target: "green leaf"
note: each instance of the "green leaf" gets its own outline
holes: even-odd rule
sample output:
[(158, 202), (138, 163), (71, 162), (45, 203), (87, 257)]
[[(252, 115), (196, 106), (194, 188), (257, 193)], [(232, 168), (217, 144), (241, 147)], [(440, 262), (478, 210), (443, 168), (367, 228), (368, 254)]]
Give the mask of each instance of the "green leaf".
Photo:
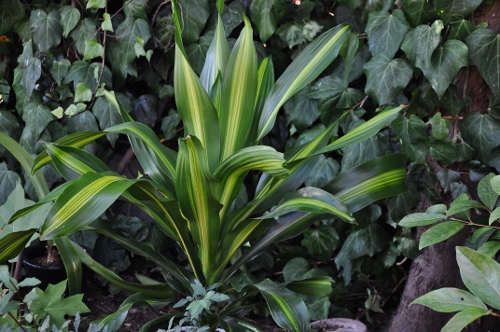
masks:
[(399, 226), (404, 227), (410, 227), (425, 226), (433, 224), (441, 220), (447, 219), (445, 218), (447, 217), (443, 214), (430, 213), (424, 212), (426, 213), (414, 213), (406, 216), (399, 222)]
[(36, 9), (31, 12), (30, 20), (33, 33), (33, 39), (40, 51), (46, 53), (53, 47), (58, 45), (61, 41), (61, 37), (63, 30), (59, 22), (61, 18), (58, 10), (52, 10), (47, 14), (44, 10)]
[(447, 213), (446, 216), (448, 217), (454, 215), (459, 214), (463, 212), (467, 212), (471, 209), (475, 209), (477, 208), (482, 209), (486, 209), (486, 207), (480, 203), (474, 200), (456, 200), (451, 203)]
[(98, 9), (105, 8), (106, 6), (106, 0), (89, 0), (87, 3), (86, 9)]
[(135, 1), (124, 3), (123, 7), (126, 17), (130, 17), (139, 18), (146, 20), (148, 19), (148, 12), (149, 6), (148, 8), (147, 0), (133, 0)]
[(479, 308), (468, 308), (454, 315), (442, 329), (441, 331), (446, 332), (458, 332), (462, 331), (465, 327), (474, 321), (483, 316), (489, 315), (490, 311), (485, 309)]
[(482, 300), (482, 301), (496, 309), (500, 309), (500, 280), (498, 276), (500, 276), (500, 265), (494, 260), (487, 256), (465, 247), (457, 247), (456, 250), (457, 258), (457, 262), (459, 266), (462, 279), (464, 283), (471, 292)]
[(353, 260), (360, 257), (367, 256), (373, 257), (377, 253), (383, 250), (387, 245), (389, 236), (385, 230), (379, 224), (370, 224), (368, 227), (352, 232), (345, 241), (338, 255), (338, 257), (345, 255), (347, 259)]
[(349, 34), (349, 27), (344, 25), (340, 25), (324, 33), (312, 42), (296, 57), (292, 63), (279, 78), (271, 90), (266, 102), (264, 105), (258, 126), (258, 133), (257, 140), (262, 139), (273, 127), (277, 113), (283, 104), (292, 96), (314, 80), (337, 56), (343, 42)]
[(197, 42), (202, 32), (209, 17), (210, 13), (209, 0), (185, 0), (180, 2), (181, 6), (181, 13), (183, 22), (182, 37), (186, 45)]
[(84, 56), (83, 60), (90, 60), (95, 58), (104, 56), (104, 47), (95, 39), (89, 39), (85, 40), (85, 45)]
[(481, 179), (477, 187), (477, 193), (482, 203), (487, 206), (490, 211), (494, 210), (497, 202), (499, 194), (493, 189), (490, 183), (495, 176), (495, 174), (491, 173)]
[(219, 16), (216, 30), (211, 44), (207, 52), (205, 62), (200, 77), (201, 82), (207, 93), (211, 93), (218, 76), (224, 77), (227, 63), (230, 53), (223, 25)]
[(500, 55), (497, 50), (500, 48), (500, 35), (494, 31), (489, 29), (477, 29), (466, 38), (467, 45), (470, 51), (469, 56), (473, 64), (477, 66), (481, 75), (486, 81), (491, 89), (492, 89), (494, 94), (500, 94)]
[[(410, 65), (403, 59), (396, 59), (392, 60), (383, 53), (379, 53), (363, 66), (367, 77), (365, 91), (371, 97), (380, 105), (388, 104), (392, 103), (395, 99), (409, 83), (413, 75), (413, 71)], [(380, 82), (384, 82), (384, 84), (380, 84)]]
[(419, 246), (419, 250), (420, 250), (426, 247), (446, 240), (460, 231), (465, 225), (464, 223), (457, 221), (447, 221), (436, 225), (430, 228), (423, 233), (420, 239)]
[[(101, 67), (101, 63), (94, 63), (90, 64), (86, 61), (74, 61), (71, 66), (62, 83), (68, 83), (73, 82), (75, 88), (80, 83), (85, 83), (92, 91), (96, 91), (97, 87), (97, 80), (95, 76), (96, 67), (100, 71)], [(111, 73), (107, 67), (105, 67), (100, 83), (105, 85), (107, 88), (111, 88), (113, 86), (112, 77)]]
[(52, 76), (59, 86), (61, 86), (62, 81), (67, 73), (68, 73), (69, 69), (71, 66), (71, 62), (67, 59), (63, 59), (58, 61), (54, 61), (51, 68), (50, 67), (50, 72)]
[(24, 249), (26, 245), (32, 237), (36, 230), (32, 229), (34, 230), (29, 230), (10, 233), (0, 238), (0, 262), (4, 262), (18, 256), (20, 252)]
[[(247, 9), (243, 3), (239, 1), (233, 1), (228, 4), (224, 9), (221, 16), (225, 33), (228, 37), (232, 32), (232, 31), (243, 23), (243, 15), (246, 15)], [(251, 13), (250, 16), (251, 18)]]
[(47, 126), (53, 119), (52, 113), (49, 108), (45, 105), (38, 103), (32, 102), (27, 105), (22, 117), (25, 122), (27, 127), (32, 130), (35, 134), (35, 138), (38, 139)]
[(307, 249), (310, 255), (319, 257), (325, 262), (329, 261), (332, 257), (333, 253), (341, 244), (340, 238), (335, 228), (325, 225), (321, 225), (320, 227), (312, 229), (307, 229), (304, 233), (304, 237), (302, 241), (301, 240), (301, 245)]
[(401, 116), (395, 119), (392, 124), (392, 128), (398, 135), (402, 141), (402, 151), (406, 154), (409, 159), (418, 163), (424, 163), (430, 146), (430, 140), (425, 123), (419, 117), (412, 115), (408, 118)]
[(487, 310), (485, 305), (480, 299), (468, 292), (457, 288), (442, 288), (430, 292), (414, 300), (411, 304), (419, 304), (424, 305), (438, 312), (452, 312), (461, 311), (472, 307)]
[(323, 187), (332, 180), (339, 174), (340, 168), (338, 162), (332, 158), (327, 158), (323, 155), (321, 155), (320, 160), (318, 164), (315, 168), (315, 172), (308, 177), (304, 182), (305, 186), (322, 188)]
[(402, 11), (397, 9), (391, 13), (384, 11), (373, 12), (369, 14), (366, 29), (366, 31), (368, 38), (369, 49), (373, 56), (383, 53), (388, 59), (392, 59), (396, 53), (406, 33), (410, 28), (408, 23), (406, 20)]
[(448, 40), (441, 46), (436, 49), (433, 54), (431, 60), (428, 64), (419, 66), (422, 70), (425, 76), (429, 81), (436, 92), (439, 98), (441, 98), (448, 87), (456, 76), (461, 67), (468, 66), (468, 48), (463, 42), (456, 40)]
[(87, 306), (82, 302), (83, 294), (75, 295), (67, 297), (63, 297), (66, 286), (66, 280), (65, 280), (55, 285), (49, 284), (44, 292), (36, 287), (35, 292), (38, 296), (29, 306), (31, 312), (39, 318), (42, 319), (48, 315), (51, 317), (51, 322), (57, 326), (61, 326), (65, 321), (65, 315), (69, 315), (74, 316), (78, 313), (85, 313), (90, 311)]
[(479, 247), (477, 251), (480, 253), (492, 258), (494, 258), (500, 249), (500, 242), (496, 241), (489, 241), (484, 243)]
[(425, 24), (433, 20), (436, 16), (435, 10), (432, 2), (425, 0), (402, 0), (401, 2), (403, 5), (404, 10), (407, 15), (408, 19), (413, 26), (417, 26), (421, 24)]
[(451, 20), (456, 19), (458, 15), (458, 17), (465, 17), (472, 13), (482, 2), (482, 0), (456, 0), (452, 1), (442, 0), (436, 0), (435, 3), (436, 10), (438, 14), (445, 24), (449, 24)]
[(255, 285), (267, 302), (270, 312), (275, 322), (281, 327), (289, 329), (295, 332), (303, 331), (307, 331), (309, 327), (309, 318), (308, 311), (304, 303), (300, 297), (288, 295), (284, 294), (273, 282), (267, 279)]
[(455, 39), (463, 41), (466, 41), (466, 39), (471, 33), (477, 29), (477, 27), (469, 20), (465, 19), (461, 19), (461, 20), (451, 22), (451, 29), (449, 37), (449, 39)]
[(67, 38), (69, 33), (75, 28), (80, 20), (81, 16), (80, 12), (78, 9), (68, 5), (66, 6), (62, 6), (60, 9), (60, 23), (63, 28), (63, 38)]
[[(113, 126), (121, 123), (121, 118), (119, 114), (115, 108), (103, 97), (97, 97), (94, 104), (92, 108), (92, 113), (95, 115), (99, 122), (99, 127), (104, 130)], [(107, 135), (107, 138), (113, 146), (118, 138), (119, 134), (117, 133), (111, 133)]]
[(500, 144), (500, 124), (494, 118), (487, 114), (472, 113), (465, 116), (463, 121), (460, 122), (460, 129), (465, 142), (467, 143), (475, 149), (477, 158), (486, 165), (490, 164), (492, 150)]
[(260, 1), (252, 1), (250, 5), (249, 12), (251, 21), (253, 22), (259, 34), (261, 42), (264, 43), (273, 35), (277, 28), (279, 23), (285, 16), (288, 10), (288, 3), (283, 0), (264, 0)]
[(25, 14), (25, 9), (21, 1), (17, 0), (0, 0), (0, 36), (12, 30), (13, 27), (24, 18)]
[(500, 218), (500, 207), (496, 207), (492, 212), (489, 217), (489, 225), (491, 225)]

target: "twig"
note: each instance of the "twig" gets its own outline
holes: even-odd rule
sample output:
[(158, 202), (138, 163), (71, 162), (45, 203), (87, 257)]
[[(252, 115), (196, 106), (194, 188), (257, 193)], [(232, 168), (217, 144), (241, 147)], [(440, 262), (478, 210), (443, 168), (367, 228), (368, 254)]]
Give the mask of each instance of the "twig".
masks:
[(27, 332), (27, 331), (17, 319), (9, 312), (8, 313), (8, 314), (16, 323), (20, 328), (22, 331)]
[(389, 299), (394, 295), (397, 290), (401, 285), (407, 278), (406, 276), (400, 280), (397, 285), (393, 288), (391, 292), (387, 297), (381, 304), (380, 307), (383, 308)]

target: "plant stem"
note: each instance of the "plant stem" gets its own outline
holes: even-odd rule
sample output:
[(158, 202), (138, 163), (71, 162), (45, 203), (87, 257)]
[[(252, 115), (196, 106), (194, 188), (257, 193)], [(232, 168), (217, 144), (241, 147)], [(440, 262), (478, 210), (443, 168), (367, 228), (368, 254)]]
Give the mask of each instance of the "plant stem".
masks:
[(7, 314), (13, 319), (23, 332), (27, 332), (27, 331), (17, 319), (9, 312)]

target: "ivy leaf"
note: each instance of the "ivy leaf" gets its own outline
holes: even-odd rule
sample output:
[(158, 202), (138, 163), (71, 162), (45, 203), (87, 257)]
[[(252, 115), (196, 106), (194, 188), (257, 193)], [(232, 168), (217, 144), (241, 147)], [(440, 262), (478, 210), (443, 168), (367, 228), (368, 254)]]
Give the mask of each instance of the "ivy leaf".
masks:
[(164, 138), (167, 141), (177, 136), (177, 127), (181, 120), (179, 115), (175, 110), (171, 109), (169, 112), (168, 116), (167, 116), (162, 119), (161, 128)]
[(337, 232), (333, 227), (329, 226), (321, 225), (320, 227), (312, 229), (312, 227), (304, 232), (304, 238), (301, 243), (302, 246), (306, 248), (311, 255), (319, 257), (325, 262), (329, 261), (332, 257), (334, 251), (341, 245), (340, 238)]
[(483, 1), (481, 0), (456, 0), (452, 1), (446, 0), (436, 0), (435, 3), (436, 10), (439, 16), (445, 24), (449, 24), (451, 20), (455, 19), (458, 17), (465, 17), (472, 13)]
[(55, 285), (51, 284), (48, 285), (45, 292), (38, 288), (33, 290), (38, 296), (30, 305), (30, 311), (40, 319), (45, 318), (48, 314), (51, 318), (51, 322), (56, 326), (61, 326), (65, 321), (65, 315), (75, 316), (78, 313), (85, 313), (90, 311), (82, 300), (84, 294), (80, 294), (67, 297), (63, 297), (66, 286), (66, 279)]
[[(105, 129), (121, 123), (121, 118), (117, 110), (112, 107), (107, 100), (103, 97), (98, 97), (95, 102), (92, 108), (92, 112), (98, 120), (100, 129), (105, 131)], [(106, 136), (111, 145), (114, 146), (119, 134), (115, 133), (111, 133)]]
[[(146, 20), (148, 19), (147, 15), (148, 11), (147, 0), (136, 0), (132, 1), (128, 1), (124, 6), (124, 12), (127, 18), (128, 17), (133, 17), (137, 19), (140, 18)], [(184, 1), (182, 4), (184, 5)]]
[(465, 41), (467, 36), (469, 36), (472, 32), (476, 30), (477, 28), (470, 20), (462, 19), (457, 21), (451, 22), (451, 27), (449, 39), (455, 39), (463, 41)]
[(222, 14), (221, 18), (223, 23), (224, 29), (226, 36), (229, 36), (234, 29), (240, 25), (243, 21), (243, 15), (246, 14), (246, 8), (241, 1), (233, 1), (226, 5)]
[(307, 86), (296, 94), (284, 104), (285, 115), (287, 120), (287, 126), (291, 123), (299, 130), (305, 129), (309, 127), (319, 118), (320, 114), (318, 108), (318, 100), (308, 98), (309, 89), (311, 87)]
[[(75, 88), (80, 83), (84, 83), (94, 92), (97, 88), (97, 79), (95, 73), (97, 67), (98, 73), (99, 73), (101, 67), (101, 63), (94, 63), (90, 64), (85, 61), (75, 61), (72, 65), (64, 79), (63, 83), (68, 83), (73, 82)], [(112, 74), (106, 66), (102, 76), (101, 82), (111, 89), (112, 86)]]
[(188, 45), (185, 49), (190, 64), (192, 68), (197, 74), (201, 73), (206, 57), (206, 53), (208, 49), (209, 48), (204, 48), (204, 45), (196, 43)]
[(24, 90), (26, 94), (26, 100), (30, 100), (33, 91), (35, 87), (37, 82), (41, 75), (41, 62), (38, 58), (32, 57), (27, 62), (25, 67), (22, 72), (21, 81), (20, 83)]
[(78, 83), (75, 90), (75, 95), (74, 102), (87, 102), (91, 101), (92, 97), (92, 92), (87, 85), (88, 84), (82, 83)]
[(52, 67), (50, 68), (50, 72), (52, 76), (58, 85), (61, 86), (62, 81), (65, 76), (68, 72), (70, 67), (71, 67), (71, 62), (67, 59), (62, 59), (58, 61), (54, 61)]
[(71, 118), (72, 117), (81, 113), (86, 109), (86, 104), (82, 103), (75, 104), (70, 104), (64, 112), (64, 114)]
[[(356, 144), (348, 146), (342, 149), (343, 157), (341, 161), (341, 172), (348, 170), (365, 162), (372, 159), (384, 156), (386, 153), (385, 144), (378, 138), (378, 134), (366, 140)], [(355, 123), (360, 123), (363, 121), (357, 121)]]
[(463, 121), (460, 122), (460, 130), (465, 141), (476, 150), (476, 155), (479, 160), (488, 166), (491, 161), (491, 151), (500, 144), (500, 124), (494, 118), (487, 114), (472, 113), (466, 115)]
[(388, 244), (389, 237), (385, 230), (380, 225), (372, 223), (367, 227), (357, 231), (352, 232), (345, 241), (338, 255), (340, 257), (342, 252), (345, 257), (350, 260), (369, 255), (368, 256), (372, 257), (377, 253), (383, 250)]
[(448, 166), (454, 163), (458, 160), (458, 155), (453, 143), (449, 142), (441, 141), (432, 141), (429, 151), (431, 156), (438, 161), (443, 163)]
[(319, 155), (319, 160), (314, 172), (305, 180), (305, 187), (313, 187), (322, 188), (336, 176), (337, 176), (340, 170), (340, 166), (336, 160), (332, 158), (327, 158), (323, 155)]
[(89, 0), (87, 3), (86, 9), (98, 9), (105, 8), (106, 6), (106, 0)]
[(46, 106), (40, 103), (36, 102), (32, 102), (27, 104), (23, 114), (22, 118), (26, 123), (26, 127), (33, 131), (35, 135), (35, 139), (38, 139), (40, 135), (45, 129), (49, 123), (53, 120), (53, 117), (50, 109)]
[(273, 35), (277, 28), (278, 24), (285, 16), (288, 10), (288, 3), (284, 0), (261, 0), (257, 1), (252, 1), (250, 7), (250, 18), (259, 34), (260, 40), (264, 43)]
[(401, 116), (395, 119), (392, 124), (392, 127), (402, 141), (402, 149), (409, 159), (418, 163), (424, 163), (430, 146), (430, 139), (427, 133), (427, 128), (425, 124), (421, 119), (414, 115), (412, 115), (408, 118)]
[(413, 26), (417, 26), (421, 24), (425, 24), (431, 21), (437, 17), (435, 13), (436, 13), (432, 2), (427, 0), (401, 0), (403, 7), (408, 19)]
[(80, 12), (78, 9), (68, 5), (66, 6), (61, 7), (60, 12), (60, 20), (59, 22), (63, 28), (63, 38), (67, 38), (69, 33), (75, 28), (80, 20), (81, 16)]
[(104, 47), (95, 39), (87, 39), (86, 41), (85, 39), (84, 59), (82, 60), (90, 60), (95, 58), (104, 56)]
[[(197, 42), (201, 34), (210, 15), (210, 9), (208, 0), (186, 0), (182, 2), (182, 9), (181, 13), (184, 24), (182, 34), (183, 40), (186, 45)], [(141, 38), (146, 39), (141, 36)]]
[(69, 36), (73, 39), (75, 47), (80, 54), (83, 55), (85, 51), (85, 41), (89, 39), (95, 38), (97, 24), (94, 20), (89, 18), (85, 18), (77, 24), (76, 28), (75, 28), (70, 32)]
[(10, 31), (18, 22), (22, 20), (25, 14), (25, 9), (21, 1), (17, 0), (0, 0), (0, 36)]
[(436, 92), (439, 98), (441, 98), (450, 84), (456, 76), (460, 68), (468, 65), (468, 48), (464, 43), (458, 40), (448, 40), (441, 46), (436, 49), (432, 57), (431, 62), (426, 65), (419, 67), (423, 70), (424, 75), (429, 81)]
[(497, 49), (500, 49), (500, 35), (494, 31), (489, 29), (477, 29), (466, 38), (466, 42), (469, 49), (469, 55), (473, 64), (477, 66), (482, 76), (496, 95), (500, 94), (500, 54)]
[(367, 81), (365, 89), (365, 92), (376, 101), (379, 105), (390, 104), (401, 92), (408, 84), (413, 75), (413, 71), (410, 65), (403, 59), (395, 59), (391, 61), (384, 53), (380, 53), (372, 58), (371, 60), (364, 65), (364, 69), (367, 76)]
[(72, 133), (80, 131), (98, 131), (98, 127), (96, 119), (94, 115), (89, 111), (85, 111), (75, 116), (69, 118), (67, 124), (68, 132)]
[[(151, 30), (147, 21), (140, 19), (128, 18), (119, 25), (116, 31), (117, 39), (110, 44), (111, 54), (117, 60), (112, 62), (113, 72), (117, 74), (121, 79), (125, 79), (127, 72), (127, 68), (136, 59), (135, 46), (138, 37), (146, 43), (151, 37)], [(184, 6), (183, 8), (183, 14), (184, 12)]]
[(33, 39), (40, 51), (47, 53), (51, 47), (59, 45), (63, 30), (59, 22), (61, 18), (58, 10), (51, 10), (48, 14), (42, 10), (38, 9), (32, 11), (30, 16), (31, 28), (33, 32)]
[(429, 66), (434, 50), (438, 47), (441, 40), (441, 32), (444, 27), (443, 22), (437, 19), (430, 27), (426, 25), (419, 25), (415, 30), (414, 42), (416, 43), (415, 53), (416, 51), (416, 59), (415, 63), (417, 67), (421, 68)]
[(15, 172), (8, 169), (5, 162), (1, 162), (0, 165), (0, 205), (4, 204), (9, 196), (16, 186), (17, 181), (20, 179), (19, 175)]
[(299, 45), (306, 41), (303, 31), (304, 25), (302, 24), (282, 24), (276, 32), (280, 37), (284, 41), (285, 41), (290, 49), (297, 45)]
[(114, 31), (111, 20), (111, 17), (109, 13), (104, 13), (103, 16), (103, 22), (101, 23), (101, 27), (103, 31)]
[(433, 136), (438, 140), (444, 140), (448, 137), (450, 121), (441, 117), (441, 113), (437, 112), (430, 120)]
[(366, 32), (368, 36), (369, 49), (374, 56), (381, 53), (385, 54), (387, 58), (392, 59), (397, 51), (406, 33), (409, 29), (409, 25), (404, 16), (403, 12), (397, 8), (392, 14), (386, 11), (373, 12), (369, 14), (368, 22), (366, 28)]

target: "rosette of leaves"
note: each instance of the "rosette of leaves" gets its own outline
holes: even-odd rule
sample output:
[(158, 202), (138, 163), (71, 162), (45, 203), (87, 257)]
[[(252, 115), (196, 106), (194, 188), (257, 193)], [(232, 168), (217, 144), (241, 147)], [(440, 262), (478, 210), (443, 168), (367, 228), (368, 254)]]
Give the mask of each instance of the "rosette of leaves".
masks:
[[(277, 284), (269, 279), (243, 285), (232, 285), (229, 278), (245, 264), (263, 252), (269, 245), (298, 235), (316, 221), (333, 216), (354, 224), (352, 213), (377, 200), (404, 192), (405, 160), (400, 154), (379, 158), (344, 172), (328, 186), (328, 191), (318, 188), (301, 186), (317, 165), (320, 155), (358, 143), (371, 137), (397, 117), (403, 107), (399, 106), (384, 110), (370, 120), (339, 138), (333, 137), (341, 117), (332, 122), (316, 139), (283, 153), (260, 143), (273, 127), (278, 112), (287, 100), (313, 81), (336, 57), (349, 33), (348, 25), (339, 25), (321, 35), (299, 54), (283, 74), (275, 82), (272, 62), (268, 57), (259, 64), (253, 40), (253, 33), (249, 20), (244, 18), (244, 29), (230, 52), (220, 16), (225, 3), (218, 1), (218, 24), (200, 78), (195, 74), (188, 62), (182, 39), (180, 12), (177, 1), (173, 1), (174, 21), (176, 26), (174, 83), (176, 103), (185, 131), (177, 152), (163, 145), (151, 128), (134, 120), (120, 105), (112, 92), (102, 91), (108, 101), (120, 113), (123, 123), (100, 132), (80, 132), (66, 136), (52, 144), (45, 144), (46, 151), (37, 157), (33, 171), (51, 162), (68, 182), (54, 190), (37, 204), (17, 212), (13, 220), (47, 203), (52, 206), (39, 232), (42, 240), (62, 237), (84, 228), (92, 229), (119, 242), (126, 248), (155, 262), (164, 273), (166, 283), (135, 284), (126, 282), (94, 261), (79, 246), (74, 245), (71, 250), (81, 261), (105, 278), (121, 287), (153, 297), (173, 298), (174, 290), (186, 296), (192, 294), (191, 284), (197, 279), (204, 287), (220, 283), (216, 291), (231, 297), (230, 305), (222, 306), (197, 323), (201, 326), (208, 325), (212, 331), (219, 326), (232, 331), (245, 331), (244, 323), (237, 320), (249, 312), (244, 300), (251, 294), (262, 294), (277, 325), (296, 331), (308, 331), (309, 315), (303, 300), (294, 293), (323, 297), (331, 291), (332, 278), (319, 276)], [(151, 246), (118, 236), (104, 221), (94, 221), (118, 198), (134, 203), (151, 216), (168, 239), (176, 242), (186, 255), (190, 268), (186, 269), (158, 253)], [(126, 134), (147, 178), (128, 179), (112, 172), (104, 163), (81, 147), (110, 133)], [(249, 172), (262, 172), (253, 200), (245, 204), (235, 204)], [(172, 317), (168, 315), (152, 322), (142, 329), (165, 326)], [(22, 239), (13, 239), (8, 243), (0, 242), (1, 249), (24, 245)], [(250, 241), (251, 246), (243, 252), (242, 246)], [(0, 254), (0, 260), (8, 259), (8, 255)]]

